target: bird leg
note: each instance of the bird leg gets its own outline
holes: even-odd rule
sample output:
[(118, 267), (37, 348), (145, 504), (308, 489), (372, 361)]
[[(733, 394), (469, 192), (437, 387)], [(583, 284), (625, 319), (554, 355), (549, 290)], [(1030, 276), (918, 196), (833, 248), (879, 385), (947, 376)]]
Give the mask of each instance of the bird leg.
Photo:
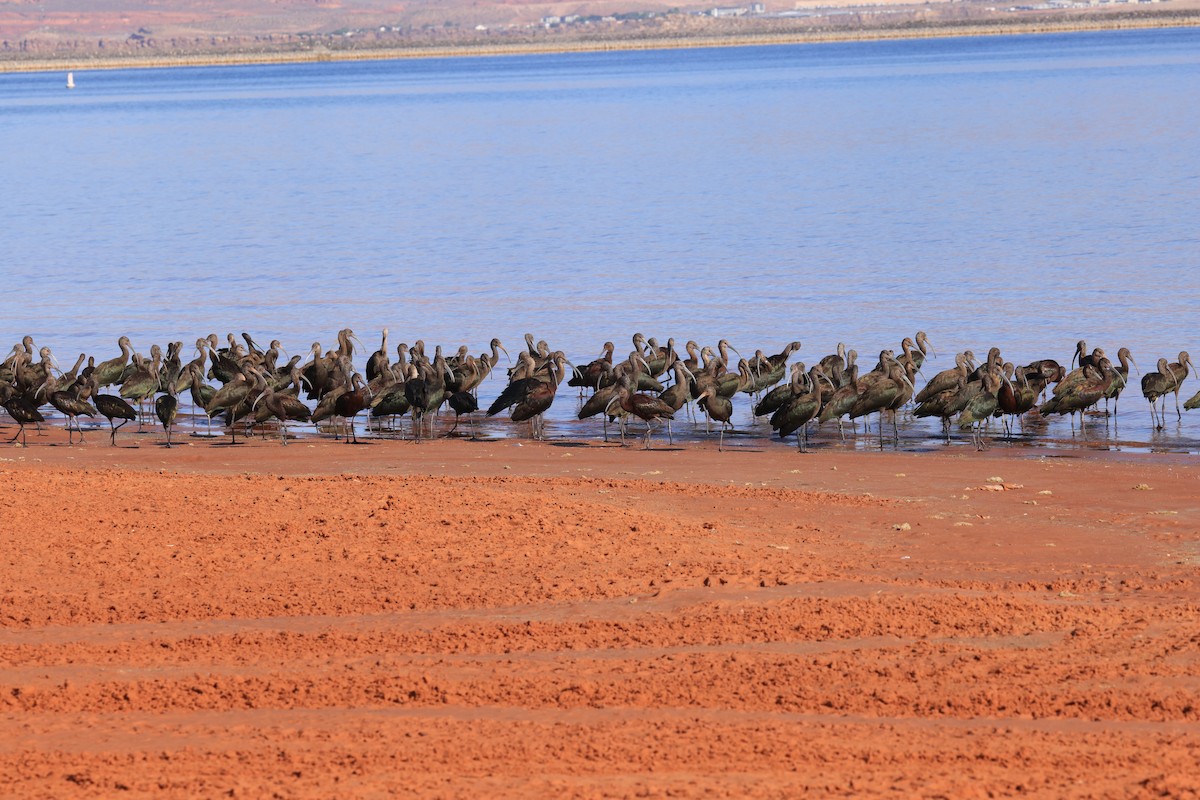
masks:
[(112, 428), (112, 432), (110, 438), (112, 446), (115, 446), (115, 432), (125, 425), (129, 420), (124, 420), (121, 424), (114, 427), (111, 418), (110, 421), (110, 428)]

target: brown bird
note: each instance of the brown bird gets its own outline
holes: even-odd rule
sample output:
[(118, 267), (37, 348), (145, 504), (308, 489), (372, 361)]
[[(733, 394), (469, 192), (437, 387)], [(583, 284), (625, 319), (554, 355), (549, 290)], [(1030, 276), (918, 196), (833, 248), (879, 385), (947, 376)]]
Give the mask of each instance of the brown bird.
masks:
[[(1144, 374), (1141, 380), (1141, 387), (1143, 395), (1149, 402), (1152, 416), (1152, 424), (1156, 430), (1161, 430), (1164, 426), (1163, 418), (1165, 414), (1165, 398), (1168, 393), (1177, 392), (1179, 387), (1179, 378), (1165, 358), (1159, 358), (1157, 366), (1157, 371)], [(1155, 404), (1161, 397), (1164, 407), (1160, 410), (1156, 408)]]
[(44, 417), (38, 410), (35, 404), (23, 395), (14, 394), (5, 401), (2, 406), (19, 425), (19, 430), (8, 442), (14, 442), (19, 436), (22, 440), (22, 444), (27, 444), (25, 426), (29, 424), (37, 424), (44, 421)]
[[(114, 395), (104, 394), (95, 394), (92, 399), (97, 411), (109, 421), (111, 430), (110, 439), (111, 444), (115, 446), (115, 432), (132, 420), (136, 419), (137, 415), (133, 407), (123, 399)], [(113, 426), (113, 420), (119, 418), (123, 420), (119, 425)]]
[(646, 423), (646, 431), (644, 441), (644, 449), (650, 449), (650, 442), (653, 429), (652, 421), (658, 419), (674, 419), (674, 409), (660, 398), (645, 394), (632, 392), (633, 380), (628, 372), (619, 379), (617, 396), (610, 400), (609, 407), (618, 402), (625, 412), (638, 417)]
[(73, 444), (73, 430), (79, 433), (81, 444), (83, 440), (83, 432), (79, 425), (78, 416), (94, 417), (97, 411), (91, 404), (82, 399), (74, 391), (65, 390), (52, 393), (50, 397), (50, 404), (67, 417), (67, 426), (69, 441), (69, 445)]
[(177, 397), (173, 394), (169, 393), (159, 396), (155, 401), (155, 414), (163, 426), (166, 433), (166, 448), (172, 448), (171, 435), (173, 426), (178, 410), (178, 404)]

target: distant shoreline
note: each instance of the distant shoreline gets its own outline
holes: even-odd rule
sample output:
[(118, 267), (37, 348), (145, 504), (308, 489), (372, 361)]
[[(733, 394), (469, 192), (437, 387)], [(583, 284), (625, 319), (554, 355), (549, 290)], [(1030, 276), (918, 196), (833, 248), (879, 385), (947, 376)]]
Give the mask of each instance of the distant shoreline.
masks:
[(704, 36), (621, 38), (598, 41), (569, 41), (489, 45), (475, 44), (334, 50), (325, 48), (271, 52), (201, 53), (164, 56), (69, 57), (22, 60), (0, 60), (0, 73), (11, 73), (275, 64), (521, 55), (561, 53), (711, 48), (720, 47), (755, 46), (1008, 35), (1020, 35), (1199, 27), (1200, 16), (1173, 16), (1168, 17), (1012, 22), (989, 24), (943, 24), (918, 27), (883, 28), (778, 34), (736, 34)]

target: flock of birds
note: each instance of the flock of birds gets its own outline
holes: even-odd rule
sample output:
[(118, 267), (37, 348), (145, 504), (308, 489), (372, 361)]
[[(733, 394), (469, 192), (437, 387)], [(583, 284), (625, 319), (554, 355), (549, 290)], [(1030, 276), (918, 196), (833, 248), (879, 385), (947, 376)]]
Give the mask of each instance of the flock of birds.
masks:
[[(897, 412), (910, 405), (913, 416), (940, 418), (947, 443), (954, 425), (969, 431), (977, 449), (986, 448), (985, 427), (998, 416), (1011, 436), (1011, 422), (1027, 413), (1070, 415), (1081, 415), (1118, 400), (1136, 366), (1127, 348), (1119, 348), (1115, 366), (1103, 350), (1079, 341), (1069, 366), (1045, 358), (1020, 367), (1004, 360), (996, 347), (980, 362), (970, 350), (956, 355), (955, 366), (929, 377), (918, 392), (915, 385), (931, 349), (924, 331), (901, 341), (900, 352), (885, 348), (870, 371), (860, 369), (855, 351), (842, 345), (810, 367), (789, 361), (802, 345), (794, 340), (773, 356), (760, 351), (746, 359), (724, 339), (709, 348), (690, 341), (678, 352), (673, 339), (663, 344), (635, 333), (629, 356), (615, 359), (615, 344), (606, 342), (598, 359), (577, 367), (562, 353), (526, 333), (526, 346), (507, 370), (507, 385), (484, 412), (490, 417), (509, 409), (513, 422), (529, 421), (532, 438), (546, 438), (544, 416), (563, 384), (580, 389), (579, 419), (601, 415), (607, 442), (609, 422), (618, 422), (622, 443), (631, 418), (644, 422), (644, 447), (649, 448), (656, 423), (664, 422), (673, 441), (672, 420), (680, 413), (704, 413), (706, 430), (718, 424), (718, 450), (731, 423), (738, 394), (751, 395), (755, 417), (767, 416), (781, 439), (794, 435), (801, 451), (806, 450), (810, 424), (835, 422), (844, 441), (844, 421), (879, 414), (879, 442), (883, 446), (885, 417), (891, 417), (894, 438), (898, 441)], [(236, 444), (239, 426), (276, 425), (282, 445), (288, 442), (288, 422), (321, 424), (347, 442), (357, 443), (356, 420), (364, 412), (379, 422), (411, 417), (410, 434), (414, 440), (433, 436), (439, 411), (447, 404), (455, 413), (454, 432), (461, 416), (479, 412), (478, 390), (508, 351), (494, 338), (488, 351), (473, 357), (465, 345), (448, 357), (438, 345), (430, 358), (422, 341), (398, 344), (392, 361), (386, 328), (379, 349), (367, 355), (361, 372), (354, 357), (368, 350), (350, 329), (343, 329), (331, 349), (314, 342), (308, 355), (287, 358), (279, 340), (262, 349), (249, 334), (229, 335), (224, 346), (215, 334), (196, 340), (196, 358), (183, 362), (181, 341), (151, 348), (149, 358), (134, 352), (127, 336), (118, 339), (119, 355), (99, 363), (82, 353), (71, 369), (63, 371), (48, 347), (37, 348), (27, 335), (0, 365), (0, 404), (20, 427), (9, 441), (27, 443), (26, 428), (46, 421), (42, 410), (50, 405), (65, 417), (69, 445), (85, 436), (79, 417), (108, 419), (111, 445), (123, 424), (150, 421), (150, 407), (164, 428), (168, 448), (182, 395), (188, 394), (196, 412), (222, 421)], [(1180, 389), (1194, 367), (1189, 355), (1182, 351), (1175, 362), (1159, 358), (1156, 371), (1143, 374), (1139, 382), (1156, 430), (1163, 427), (1168, 395), (1173, 395), (1180, 420)], [(1200, 408), (1200, 391), (1183, 405)]]

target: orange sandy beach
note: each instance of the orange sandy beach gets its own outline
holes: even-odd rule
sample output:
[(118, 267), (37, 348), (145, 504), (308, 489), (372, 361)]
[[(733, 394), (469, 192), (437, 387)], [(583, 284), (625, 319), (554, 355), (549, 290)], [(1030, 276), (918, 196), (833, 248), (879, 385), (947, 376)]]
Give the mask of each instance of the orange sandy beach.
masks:
[(145, 436), (137, 447), (65, 446), (65, 432), (53, 430), (26, 448), (1, 447), (3, 555), (0, 562), (0, 781), (5, 797), (784, 797), (1195, 797), (1200, 791), (1200, 476), (1191, 457), (993, 449), (989, 452), (797, 454), (792, 448), (638, 448), (562, 442), (381, 442), (355, 447), (321, 439), (222, 446), (200, 441), (167, 451)]

